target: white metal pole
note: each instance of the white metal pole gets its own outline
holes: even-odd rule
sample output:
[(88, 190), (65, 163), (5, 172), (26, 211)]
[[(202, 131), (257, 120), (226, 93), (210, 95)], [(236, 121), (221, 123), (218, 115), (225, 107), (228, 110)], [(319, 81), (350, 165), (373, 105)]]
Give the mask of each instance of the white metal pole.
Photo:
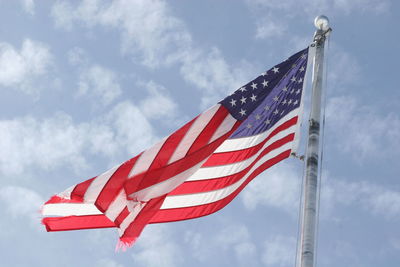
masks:
[(303, 192), (302, 218), (301, 233), (300, 256), (300, 267), (314, 267), (316, 247), (316, 228), (318, 216), (318, 185), (319, 181), (318, 174), (319, 152), (320, 119), (321, 115), (321, 105), (322, 87), (323, 73), (324, 51), (324, 45), (326, 36), (331, 30), (328, 25), (328, 18), (322, 15), (315, 18), (315, 25), (317, 29), (314, 36), (314, 41), (312, 45), (315, 46), (315, 53), (313, 69), (312, 86), (312, 102), (309, 125), (308, 141), (305, 162), (305, 178)]

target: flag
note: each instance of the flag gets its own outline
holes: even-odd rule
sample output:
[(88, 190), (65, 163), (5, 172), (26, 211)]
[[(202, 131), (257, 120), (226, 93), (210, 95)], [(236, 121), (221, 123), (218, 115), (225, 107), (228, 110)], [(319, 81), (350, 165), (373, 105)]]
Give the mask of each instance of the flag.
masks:
[(96, 228), (118, 227), (120, 239), (119, 246), (131, 246), (147, 224), (179, 221), (208, 215), (217, 211), (225, 206), (255, 177), (269, 167), (290, 156), (297, 146), (299, 125), (302, 112), (302, 95), (310, 48), (306, 48), (266, 71), (256, 78), (238, 89), (214, 106), (199, 115), (163, 140), (131, 159), (95, 177), (73, 186), (61, 193), (54, 196), (42, 206), (42, 212), (44, 216), (42, 222), (48, 231), (59, 231)]

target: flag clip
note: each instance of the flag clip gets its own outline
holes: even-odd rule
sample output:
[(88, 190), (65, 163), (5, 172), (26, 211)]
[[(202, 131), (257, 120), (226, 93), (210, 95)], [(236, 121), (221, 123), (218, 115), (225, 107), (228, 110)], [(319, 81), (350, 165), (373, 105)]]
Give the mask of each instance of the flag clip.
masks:
[(300, 159), (298, 160), (304, 161), (305, 156), (303, 155), (298, 155), (297, 153), (293, 152), (290, 154), (295, 158)]

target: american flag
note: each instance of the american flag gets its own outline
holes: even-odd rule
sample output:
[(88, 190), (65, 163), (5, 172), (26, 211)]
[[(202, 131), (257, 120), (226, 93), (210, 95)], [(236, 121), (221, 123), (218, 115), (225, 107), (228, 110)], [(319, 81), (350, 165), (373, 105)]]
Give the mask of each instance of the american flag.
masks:
[(308, 47), (265, 72), (237, 90), (214, 106), (202, 113), (166, 138), (133, 158), (93, 178), (71, 187), (47, 201), (42, 208), (42, 213), (45, 217), (42, 221), (48, 231), (59, 231), (96, 228), (117, 227), (119, 232), (121, 246), (129, 246), (135, 241), (147, 224), (186, 220), (211, 214), (224, 207), (255, 177), (263, 171), (282, 160), (289, 157), (296, 147), (298, 140), (298, 131), (302, 106), (301, 102), (305, 75), (308, 61)]

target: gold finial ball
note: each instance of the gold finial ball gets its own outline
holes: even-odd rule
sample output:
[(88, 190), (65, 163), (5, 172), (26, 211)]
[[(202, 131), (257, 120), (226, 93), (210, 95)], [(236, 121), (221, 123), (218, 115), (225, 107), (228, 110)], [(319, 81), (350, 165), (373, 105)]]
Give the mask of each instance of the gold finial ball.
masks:
[(314, 25), (315, 25), (317, 29), (322, 30), (328, 30), (329, 28), (329, 21), (328, 17), (324, 15), (319, 15), (321, 16), (317, 16), (314, 21)]

